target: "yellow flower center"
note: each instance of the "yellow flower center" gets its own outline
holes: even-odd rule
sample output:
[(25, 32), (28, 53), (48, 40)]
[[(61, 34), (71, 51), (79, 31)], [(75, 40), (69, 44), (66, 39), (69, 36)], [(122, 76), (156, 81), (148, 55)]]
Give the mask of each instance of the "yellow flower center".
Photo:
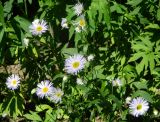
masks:
[(137, 105), (137, 110), (143, 109), (142, 108), (142, 104), (138, 104), (140, 105)]
[(73, 68), (75, 68), (75, 69), (79, 67), (80, 63), (81, 62), (75, 61), (77, 62), (72, 63)]
[(83, 27), (84, 25), (85, 27), (85, 20), (83, 19), (82, 18), (79, 22), (79, 26)]
[(15, 85), (13, 86), (17, 85), (17, 81), (16, 80), (12, 80), (12, 85)]
[(36, 29), (36, 31), (42, 31), (43, 27), (42, 29), (42, 26), (39, 25)]
[(59, 92), (57, 93), (56, 94), (57, 97), (61, 97), (63, 95)]
[(49, 89), (46, 87), (45, 86), (42, 90), (43, 93), (47, 93)]

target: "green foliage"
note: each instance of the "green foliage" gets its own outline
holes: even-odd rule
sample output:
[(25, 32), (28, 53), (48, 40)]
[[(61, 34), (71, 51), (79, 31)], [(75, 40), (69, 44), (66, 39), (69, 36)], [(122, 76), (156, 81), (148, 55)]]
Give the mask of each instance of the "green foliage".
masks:
[[(0, 121), (6, 120), (13, 121), (19, 121), (19, 119), (26, 121), (42, 122), (65, 121), (74, 121), (78, 122), (85, 121), (147, 121), (158, 121), (160, 118), (159, 100), (160, 60), (160, 25), (160, 2), (157, 0), (111, 0), (79, 0), (84, 7), (80, 15), (76, 15), (74, 7), (78, 2), (73, 0), (28, 0), (2, 0), (0, 3), (0, 88)], [(49, 80), (53, 84), (54, 88), (60, 88), (64, 93), (61, 100), (57, 103), (48, 96), (42, 99), (37, 96), (37, 84), (45, 80)], [(149, 110), (141, 117), (134, 117), (131, 115), (129, 105), (125, 100), (129, 97), (133, 98), (141, 97), (148, 101), (149, 105)], [(84, 68), (76, 74), (68, 74), (65, 67), (65, 60), (75, 54), (82, 54), (86, 60)], [(37, 23), (33, 20), (44, 20), (47, 24), (47, 32), (35, 36), (31, 30), (31, 25)], [(16, 74), (20, 76), (20, 86), (15, 90), (7, 89), (6, 80), (11, 74)], [(67, 22), (63, 26), (62, 18), (66, 18)], [(20, 66), (19, 70), (15, 67), (9, 68), (16, 65)], [(156, 116), (154, 110), (159, 110)]]

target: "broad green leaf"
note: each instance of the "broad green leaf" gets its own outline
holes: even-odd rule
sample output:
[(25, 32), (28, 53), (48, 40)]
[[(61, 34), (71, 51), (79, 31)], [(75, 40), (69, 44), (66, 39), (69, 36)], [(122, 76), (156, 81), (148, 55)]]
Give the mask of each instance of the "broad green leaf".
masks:
[(78, 53), (78, 52), (77, 48), (63, 48), (61, 52), (61, 53), (67, 57), (68, 56), (74, 55), (74, 54)]
[(147, 82), (133, 82), (133, 85), (138, 89), (148, 89), (147, 84)]
[(6, 1), (4, 7), (3, 11), (4, 9), (5, 18), (7, 14), (11, 12), (12, 8), (12, 3), (13, 5), (14, 0), (8, 0), (10, 1)]
[(140, 4), (143, 0), (128, 0), (128, 2), (126, 4), (133, 6), (136, 6)]
[(16, 16), (14, 19), (19, 23), (21, 28), (26, 32), (29, 33), (29, 27), (31, 24), (28, 20), (19, 16)]
[(147, 92), (143, 90), (139, 90), (135, 92), (134, 92), (132, 96), (133, 97), (142, 97), (148, 101), (152, 103), (153, 101), (152, 96)]
[(26, 114), (23, 116), (30, 120), (37, 121), (43, 122), (42, 121), (42, 120), (40, 116), (35, 112), (30, 111), (31, 114)]

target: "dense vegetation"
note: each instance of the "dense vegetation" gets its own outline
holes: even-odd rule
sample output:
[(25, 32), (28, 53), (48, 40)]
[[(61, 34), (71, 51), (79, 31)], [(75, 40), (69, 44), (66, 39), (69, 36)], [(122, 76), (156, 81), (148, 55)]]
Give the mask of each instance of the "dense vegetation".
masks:
[[(42, 122), (65, 121), (73, 121), (77, 122), (86, 121), (142, 121), (146, 122), (155, 121), (160, 121), (160, 81), (160, 25), (160, 1), (156, 0), (65, 0), (1, 0), (0, 3), (0, 91), (0, 121), (4, 122), (11, 121), (22, 121), (26, 122), (31, 121)], [(135, 103), (140, 97), (140, 103)], [(131, 112), (137, 110), (136, 115)], [(131, 108), (132, 104), (135, 109)]]

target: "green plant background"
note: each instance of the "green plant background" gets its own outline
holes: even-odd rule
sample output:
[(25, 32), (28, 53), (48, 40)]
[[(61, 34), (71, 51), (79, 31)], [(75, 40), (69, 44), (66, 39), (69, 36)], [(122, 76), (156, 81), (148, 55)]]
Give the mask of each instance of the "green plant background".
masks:
[[(156, 110), (160, 111), (159, 107), (160, 103), (159, 97), (160, 93), (159, 89), (160, 85), (160, 25), (160, 0), (79, 0), (84, 6), (84, 13), (86, 21), (86, 29), (80, 33), (76, 33), (72, 24), (78, 18), (73, 11), (73, 6), (78, 2), (75, 0), (1, 0), (0, 3), (0, 87), (0, 117), (1, 121), (31, 121), (40, 122), (67, 121), (73, 121), (77, 122), (84, 121), (106, 121), (110, 122), (115, 121), (160, 121), (160, 114), (154, 115), (153, 111)], [(56, 87), (60, 87), (64, 92), (61, 103), (55, 104), (46, 99), (39, 99), (34, 93), (37, 83), (48, 78)], [(86, 57), (92, 53), (94, 56), (94, 60), (86, 64), (85, 69), (76, 76), (64, 73), (64, 60), (70, 56), (77, 53), (82, 54)], [(149, 110), (143, 117), (135, 118), (129, 114), (129, 110), (125, 100), (129, 96), (134, 98), (139, 96), (145, 98), (149, 103)], [(49, 28), (48, 32), (40, 36), (33, 36), (29, 31), (29, 27), (34, 19), (43, 19), (47, 21)], [(21, 77), (21, 84), (20, 88), (14, 92), (7, 89), (5, 83), (8, 76), (16, 71)], [(116, 78), (120, 78), (123, 83), (123, 87), (113, 87), (111, 81)], [(61, 19), (66, 17), (70, 25), (69, 29), (61, 29)], [(84, 85), (76, 85), (76, 79), (78, 76), (88, 82)], [(27, 49), (23, 44), (23, 39), (27, 37), (30, 41)], [(64, 75), (68, 76), (67, 82), (62, 79)], [(7, 68), (13, 64), (12, 70)], [(16, 69), (15, 66), (20, 66), (20, 69)], [(8, 115), (4, 118), (4, 114)]]

